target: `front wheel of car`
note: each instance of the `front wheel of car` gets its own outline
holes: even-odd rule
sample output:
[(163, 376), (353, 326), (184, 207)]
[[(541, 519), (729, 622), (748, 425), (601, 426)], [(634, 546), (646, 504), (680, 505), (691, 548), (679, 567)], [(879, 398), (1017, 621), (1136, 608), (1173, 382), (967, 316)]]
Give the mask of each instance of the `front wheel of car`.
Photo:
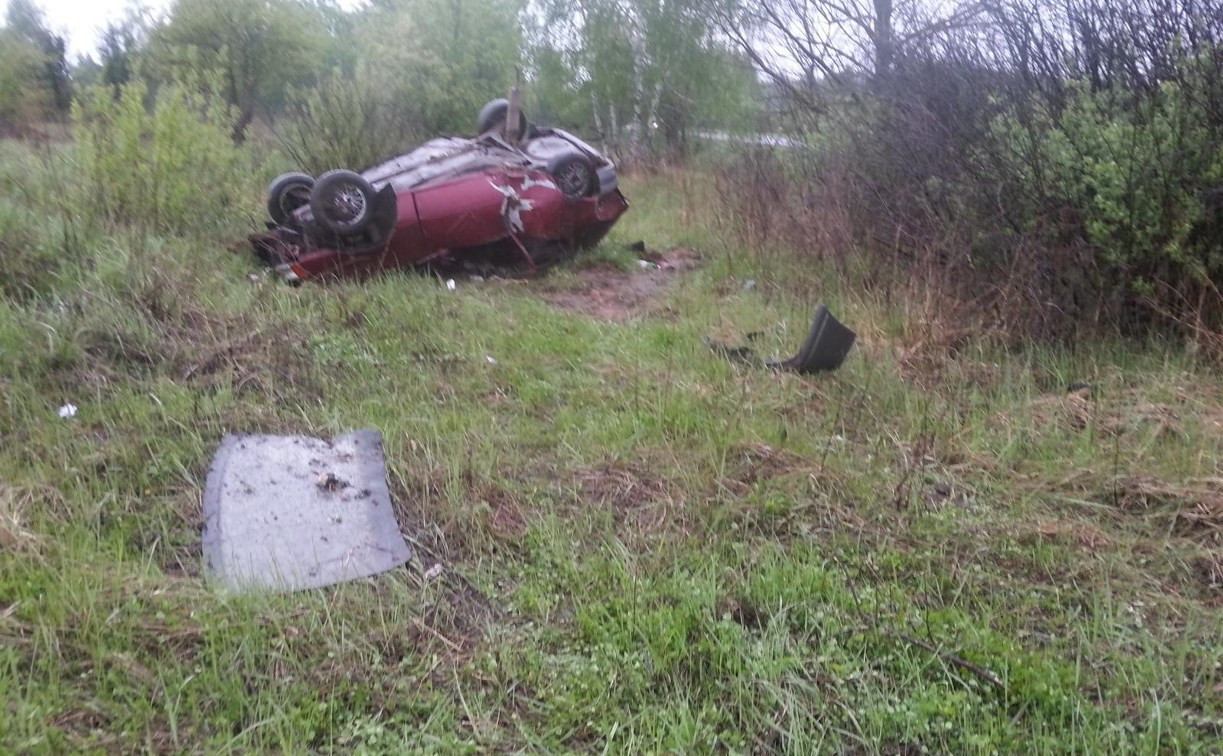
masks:
[(270, 184), (267, 194), (267, 210), (272, 221), (279, 225), (283, 225), (290, 220), (293, 212), (309, 203), (311, 192), (315, 184), (315, 178), (303, 173), (295, 172), (281, 175)]
[(555, 158), (549, 163), (548, 172), (556, 183), (558, 188), (567, 198), (576, 199), (595, 194), (598, 186), (597, 175), (588, 158), (580, 153), (573, 152), (564, 154)]
[(370, 183), (362, 176), (354, 172), (340, 169), (325, 173), (318, 179), (310, 196), (310, 206), (316, 221), (330, 231), (341, 237), (357, 234), (364, 230), (372, 217), (375, 191)]

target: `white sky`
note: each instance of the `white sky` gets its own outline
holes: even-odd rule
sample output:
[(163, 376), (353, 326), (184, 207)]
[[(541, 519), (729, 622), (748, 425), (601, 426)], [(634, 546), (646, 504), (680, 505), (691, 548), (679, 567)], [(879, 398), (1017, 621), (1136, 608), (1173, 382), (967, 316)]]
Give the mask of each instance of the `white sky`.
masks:
[[(94, 54), (103, 29), (110, 22), (122, 19), (128, 6), (134, 4), (134, 0), (35, 0), (36, 4), (42, 8), (49, 28), (56, 33), (67, 36), (68, 56), (70, 63), (86, 53)], [(172, 4), (172, 0), (138, 0), (139, 4), (157, 15), (162, 14)], [(340, 0), (339, 6), (346, 9), (356, 8), (363, 0)], [(0, 25), (7, 12), (9, 0), (0, 0)]]
[[(110, 22), (120, 20), (129, 4), (129, 0), (34, 0), (42, 8), (49, 28), (56, 33), (67, 36), (68, 58), (71, 62), (85, 53), (94, 53), (103, 28)], [(157, 13), (162, 12), (171, 4), (171, 0), (143, 0), (142, 4)], [(8, 0), (0, 0), (0, 23), (7, 12)]]

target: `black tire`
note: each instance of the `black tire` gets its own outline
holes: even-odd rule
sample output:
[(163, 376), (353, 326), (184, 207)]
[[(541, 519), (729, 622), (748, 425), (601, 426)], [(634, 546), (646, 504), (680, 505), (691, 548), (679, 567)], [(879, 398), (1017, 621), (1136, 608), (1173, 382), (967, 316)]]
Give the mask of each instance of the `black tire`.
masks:
[(598, 181), (596, 171), (586, 156), (576, 152), (561, 154), (551, 160), (548, 166), (548, 172), (556, 183), (558, 188), (567, 198), (574, 199), (592, 195), (598, 191)]
[(294, 172), (281, 175), (270, 184), (267, 193), (267, 210), (272, 221), (279, 225), (283, 225), (290, 220), (294, 211), (303, 206), (309, 204), (311, 193), (316, 179), (304, 173)]
[[(488, 102), (481, 110), (477, 120), (477, 134), (481, 135), (504, 125), (508, 114), (509, 102), (505, 97)], [(519, 114), (520, 125), (518, 131), (520, 136), (528, 134), (529, 124), (525, 112), (520, 109)]]
[(365, 229), (372, 217), (376, 192), (366, 179), (355, 172), (341, 169), (327, 172), (318, 178), (310, 197), (310, 206), (316, 222), (338, 236), (356, 235)]

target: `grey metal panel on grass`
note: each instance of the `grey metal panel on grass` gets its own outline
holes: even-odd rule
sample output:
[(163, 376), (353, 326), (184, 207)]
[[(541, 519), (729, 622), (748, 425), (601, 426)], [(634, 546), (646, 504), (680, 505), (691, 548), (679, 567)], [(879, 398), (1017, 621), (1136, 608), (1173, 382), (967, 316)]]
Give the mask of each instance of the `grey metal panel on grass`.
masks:
[(327, 441), (303, 436), (227, 435), (220, 444), (208, 474), (203, 499), (204, 516), (203, 551), (207, 567), (226, 587), (236, 590), (266, 589), (288, 591), (319, 587), (378, 574), (404, 564), (413, 555), (398, 528), (387, 485), (381, 435), (375, 430), (361, 430)]

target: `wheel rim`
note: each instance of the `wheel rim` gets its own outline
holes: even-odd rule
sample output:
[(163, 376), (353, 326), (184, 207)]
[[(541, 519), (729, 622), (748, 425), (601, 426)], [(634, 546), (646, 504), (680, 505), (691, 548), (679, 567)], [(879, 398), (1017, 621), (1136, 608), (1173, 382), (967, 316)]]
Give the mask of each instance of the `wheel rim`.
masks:
[(279, 202), (279, 206), (285, 218), (289, 218), (295, 211), (308, 203), (308, 199), (310, 187), (304, 184), (296, 184), (286, 188), (280, 193)]
[(564, 195), (575, 197), (581, 196), (585, 193), (588, 183), (588, 175), (583, 165), (577, 162), (562, 167), (556, 178), (559, 187)]
[(363, 219), (368, 209), (365, 193), (358, 187), (351, 184), (339, 186), (328, 205), (328, 213), (333, 220), (348, 225), (356, 223)]

